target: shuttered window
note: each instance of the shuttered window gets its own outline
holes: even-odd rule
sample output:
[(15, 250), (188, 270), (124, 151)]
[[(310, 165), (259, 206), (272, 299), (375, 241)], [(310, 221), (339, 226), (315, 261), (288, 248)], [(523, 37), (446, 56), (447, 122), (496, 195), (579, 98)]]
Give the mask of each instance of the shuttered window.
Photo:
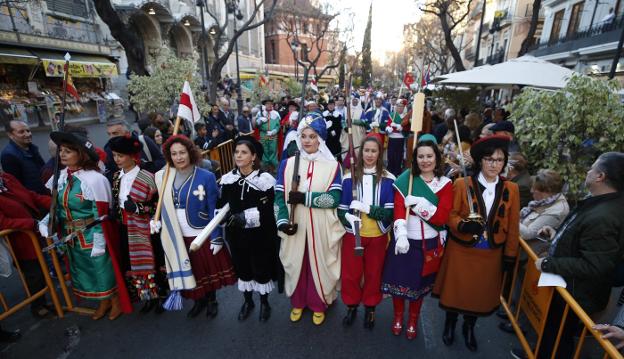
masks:
[(88, 14), (87, 9), (86, 0), (46, 0), (48, 10), (69, 15), (86, 18)]

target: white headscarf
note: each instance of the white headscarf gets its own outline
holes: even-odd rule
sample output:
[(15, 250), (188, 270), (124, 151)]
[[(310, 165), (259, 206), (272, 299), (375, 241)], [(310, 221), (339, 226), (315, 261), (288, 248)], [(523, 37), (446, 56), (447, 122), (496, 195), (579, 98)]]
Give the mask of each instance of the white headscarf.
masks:
[(301, 135), (303, 130), (307, 128), (311, 128), (306, 121), (302, 119), (297, 129), (297, 133), (296, 142), (302, 158), (311, 161), (318, 159), (323, 159), (329, 161), (337, 161), (327, 146), (324, 139), (319, 135), (317, 138), (319, 142), (319, 146), (318, 151), (312, 154), (307, 153), (303, 147), (301, 143)]

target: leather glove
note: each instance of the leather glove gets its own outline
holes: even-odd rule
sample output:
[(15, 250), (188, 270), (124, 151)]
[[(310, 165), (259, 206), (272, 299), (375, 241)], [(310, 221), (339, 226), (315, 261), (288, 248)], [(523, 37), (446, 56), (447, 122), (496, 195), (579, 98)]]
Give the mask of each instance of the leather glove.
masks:
[(125, 201), (123, 205), (125, 211), (128, 212), (133, 213), (137, 213), (138, 209), (138, 208), (135, 202), (129, 199)]
[(287, 203), (290, 204), (304, 204), (305, 202), (305, 194), (302, 192), (294, 191), (290, 191)]
[(362, 202), (357, 200), (353, 200), (350, 205), (350, 209), (356, 210), (363, 213), (368, 214), (370, 213), (370, 205), (368, 205)]
[(361, 219), (358, 217), (349, 213), (346, 213), (345, 216), (346, 219), (349, 223), (351, 227), (351, 229), (354, 229), (355, 227), (355, 222), (360, 222), (359, 226), (360, 225), (361, 227)]
[(287, 223), (283, 223), (278, 226), (278, 230), (279, 230), (288, 235), (291, 236), (295, 234), (297, 230), (297, 225), (295, 224), (291, 226), (291, 225)]
[(477, 222), (473, 221), (461, 221), (458, 226), (458, 231), (467, 234), (476, 235), (480, 235), (483, 233), (484, 227), (483, 225)]
[(158, 220), (155, 221), (156, 220), (150, 220), (150, 233), (153, 234), (159, 233), (161, 229), (161, 222)]
[(245, 228), (246, 222), (244, 213), (240, 212), (241, 213), (236, 213), (231, 215), (226, 225), (226, 226), (230, 227), (239, 228)]
[(210, 250), (211, 250), (213, 255), (215, 255), (223, 248), (223, 244), (219, 244), (211, 243), (210, 246)]
[(394, 232), (396, 241), (395, 246), (395, 255), (408, 253), (409, 249), (409, 241), (407, 237), (407, 233), (406, 222), (404, 219), (399, 219), (394, 222)]

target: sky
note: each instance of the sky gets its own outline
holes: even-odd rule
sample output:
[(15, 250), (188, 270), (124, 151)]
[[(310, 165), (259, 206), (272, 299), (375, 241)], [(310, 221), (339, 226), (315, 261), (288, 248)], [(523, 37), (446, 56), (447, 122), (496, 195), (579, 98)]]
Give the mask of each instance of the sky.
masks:
[[(418, 9), (417, 0), (372, 0), (373, 11), (371, 39), (372, 57), (378, 60), (383, 64), (383, 60), (384, 56), (387, 51), (398, 51), (401, 49), (403, 37), (403, 26), (408, 23), (412, 23), (417, 21), (420, 15), (420, 11)], [(371, 0), (339, 0), (341, 1), (331, 1), (339, 12), (341, 9), (353, 11), (355, 20), (354, 37), (354, 46), (357, 51), (361, 51), (362, 44), (368, 16), (369, 5)]]

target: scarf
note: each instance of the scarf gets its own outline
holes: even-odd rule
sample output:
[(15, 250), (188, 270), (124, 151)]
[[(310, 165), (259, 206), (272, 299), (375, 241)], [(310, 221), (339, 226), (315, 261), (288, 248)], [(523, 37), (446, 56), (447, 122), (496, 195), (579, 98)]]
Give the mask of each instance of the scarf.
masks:
[(521, 209), (520, 214), (520, 221), (524, 220), (528, 215), (536, 209), (540, 207), (545, 207), (549, 206), (558, 200), (562, 193), (558, 193), (554, 195), (540, 200), (534, 200), (529, 202), (527, 206)]

